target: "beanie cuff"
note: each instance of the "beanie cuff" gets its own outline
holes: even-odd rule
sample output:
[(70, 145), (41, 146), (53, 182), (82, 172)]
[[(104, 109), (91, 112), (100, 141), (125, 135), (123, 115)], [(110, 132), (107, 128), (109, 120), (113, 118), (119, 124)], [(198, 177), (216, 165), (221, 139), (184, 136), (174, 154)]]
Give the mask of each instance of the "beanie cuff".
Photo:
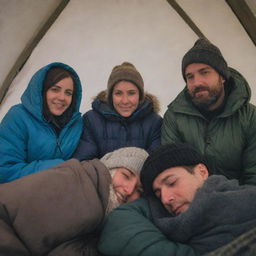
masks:
[(203, 155), (190, 145), (186, 143), (178, 143), (174, 144), (167, 144), (160, 146), (156, 151), (152, 152), (145, 162), (142, 169), (141, 174), (141, 182), (143, 186), (145, 194), (148, 195), (153, 194), (153, 190), (152, 186), (155, 179), (159, 174), (168, 169), (179, 166), (193, 166), (202, 163), (207, 166), (206, 162)]
[(148, 156), (148, 154), (144, 149), (136, 147), (125, 147), (116, 150), (112, 152), (108, 153), (100, 159), (103, 164), (109, 169), (120, 168), (125, 168), (131, 171), (135, 174), (139, 174), (145, 161)]
[(229, 80), (229, 73), (228, 66), (219, 48), (211, 43), (210, 41), (204, 38), (201, 38), (196, 41), (194, 45), (184, 56), (182, 60), (182, 74), (185, 81), (186, 81), (185, 72), (185, 70), (189, 64), (196, 63), (203, 63), (208, 65), (215, 69), (220, 75), (222, 75), (225, 80)]
[(142, 77), (140, 74), (133, 65), (126, 62), (121, 65), (114, 68), (111, 73), (108, 81), (107, 92), (107, 98), (109, 103), (112, 103), (112, 94), (114, 86), (119, 82), (125, 80), (123, 81), (128, 81), (132, 83), (138, 88), (140, 97), (140, 101), (143, 101), (145, 96), (144, 95), (144, 82)]
[(186, 81), (185, 71), (186, 71), (187, 66), (193, 63), (203, 63), (208, 65), (215, 69), (220, 75), (222, 75), (225, 80), (228, 80), (229, 76), (228, 71), (228, 67), (226, 61), (220, 56), (210, 51), (201, 49), (200, 51), (193, 51), (189, 52), (184, 56), (182, 64), (182, 74), (185, 81)]

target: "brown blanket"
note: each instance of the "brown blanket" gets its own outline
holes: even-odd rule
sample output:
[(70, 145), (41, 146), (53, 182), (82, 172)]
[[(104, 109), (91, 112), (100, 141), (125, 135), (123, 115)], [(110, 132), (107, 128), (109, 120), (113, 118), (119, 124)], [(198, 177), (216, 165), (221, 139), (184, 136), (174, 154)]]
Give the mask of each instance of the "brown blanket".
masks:
[(59, 255), (63, 256), (88, 255), (93, 255), (86, 252), (88, 243), (97, 231), (102, 223), (107, 205), (109, 194), (109, 187), (111, 180), (108, 169), (97, 159), (80, 162), (74, 159), (68, 161), (54, 168), (39, 172), (11, 182), (0, 185), (0, 255), (8, 256), (39, 255)]

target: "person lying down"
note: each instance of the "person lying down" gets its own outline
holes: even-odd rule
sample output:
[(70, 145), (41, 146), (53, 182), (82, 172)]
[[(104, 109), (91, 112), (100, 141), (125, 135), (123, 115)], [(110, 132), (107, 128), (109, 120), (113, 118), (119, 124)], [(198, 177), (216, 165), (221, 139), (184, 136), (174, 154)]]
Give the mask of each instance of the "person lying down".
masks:
[(76, 159), (72, 159), (52, 168), (22, 178), (11, 182), (0, 185), (0, 255), (13, 256), (46, 255), (50, 256), (65, 255), (73, 256), (82, 255), (97, 255), (96, 246), (98, 235), (104, 220), (110, 211), (123, 203), (133, 201), (141, 196), (141, 186), (139, 175), (142, 166), (148, 155), (145, 150), (134, 147), (125, 147), (106, 154), (103, 158), (80, 162)]

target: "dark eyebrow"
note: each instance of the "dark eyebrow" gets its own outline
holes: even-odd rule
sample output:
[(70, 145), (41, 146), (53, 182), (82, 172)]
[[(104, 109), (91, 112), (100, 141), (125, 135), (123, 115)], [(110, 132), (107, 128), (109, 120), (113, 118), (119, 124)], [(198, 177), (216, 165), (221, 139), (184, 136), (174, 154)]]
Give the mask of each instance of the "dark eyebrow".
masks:
[[(62, 87), (56, 84), (51, 87), (52, 88), (53, 87), (62, 88)], [(67, 89), (64, 91), (69, 91), (73, 92), (73, 89)]]
[(190, 72), (186, 73), (185, 72), (185, 77), (186, 77), (193, 74)]
[[(208, 67), (204, 67), (196, 71), (201, 72), (206, 70), (210, 70), (212, 68)], [(186, 73), (185, 72), (185, 76), (193, 74), (190, 72)]]
[(130, 172), (133, 176), (137, 176), (130, 170), (125, 168), (126, 170)]
[(163, 184), (165, 181), (166, 183), (166, 179), (167, 180), (171, 177), (175, 175), (172, 174), (170, 174), (167, 176), (163, 179), (162, 179), (160, 183)]
[(202, 71), (212, 69), (209, 67), (205, 67), (200, 69), (197, 71)]
[(51, 87), (56, 87), (60, 88), (62, 87), (56, 84), (55, 84)]
[[(176, 176), (172, 174), (170, 174), (164, 178), (160, 181), (160, 184), (162, 184), (166, 182), (166, 180), (173, 176)], [(154, 189), (153, 190), (154, 193), (160, 189), (158, 188)]]

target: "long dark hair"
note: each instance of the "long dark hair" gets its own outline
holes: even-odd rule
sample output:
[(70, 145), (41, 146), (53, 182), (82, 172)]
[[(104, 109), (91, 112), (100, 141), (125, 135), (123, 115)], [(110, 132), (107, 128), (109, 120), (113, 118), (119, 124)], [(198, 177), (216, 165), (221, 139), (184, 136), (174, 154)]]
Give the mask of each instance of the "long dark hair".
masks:
[[(77, 98), (76, 91), (76, 86), (74, 77), (72, 73), (60, 67), (52, 67), (47, 73), (47, 74), (44, 81), (43, 92), (42, 90), (43, 98), (43, 115), (46, 120), (53, 125), (54, 128), (57, 133), (58, 134), (63, 127), (69, 122), (75, 109), (76, 99)], [(69, 78), (70, 77), (73, 81), (73, 86), (74, 84), (72, 99), (70, 106), (68, 108), (62, 115), (58, 116), (53, 115), (50, 111), (47, 103), (46, 92), (53, 86), (60, 81), (65, 78)]]

